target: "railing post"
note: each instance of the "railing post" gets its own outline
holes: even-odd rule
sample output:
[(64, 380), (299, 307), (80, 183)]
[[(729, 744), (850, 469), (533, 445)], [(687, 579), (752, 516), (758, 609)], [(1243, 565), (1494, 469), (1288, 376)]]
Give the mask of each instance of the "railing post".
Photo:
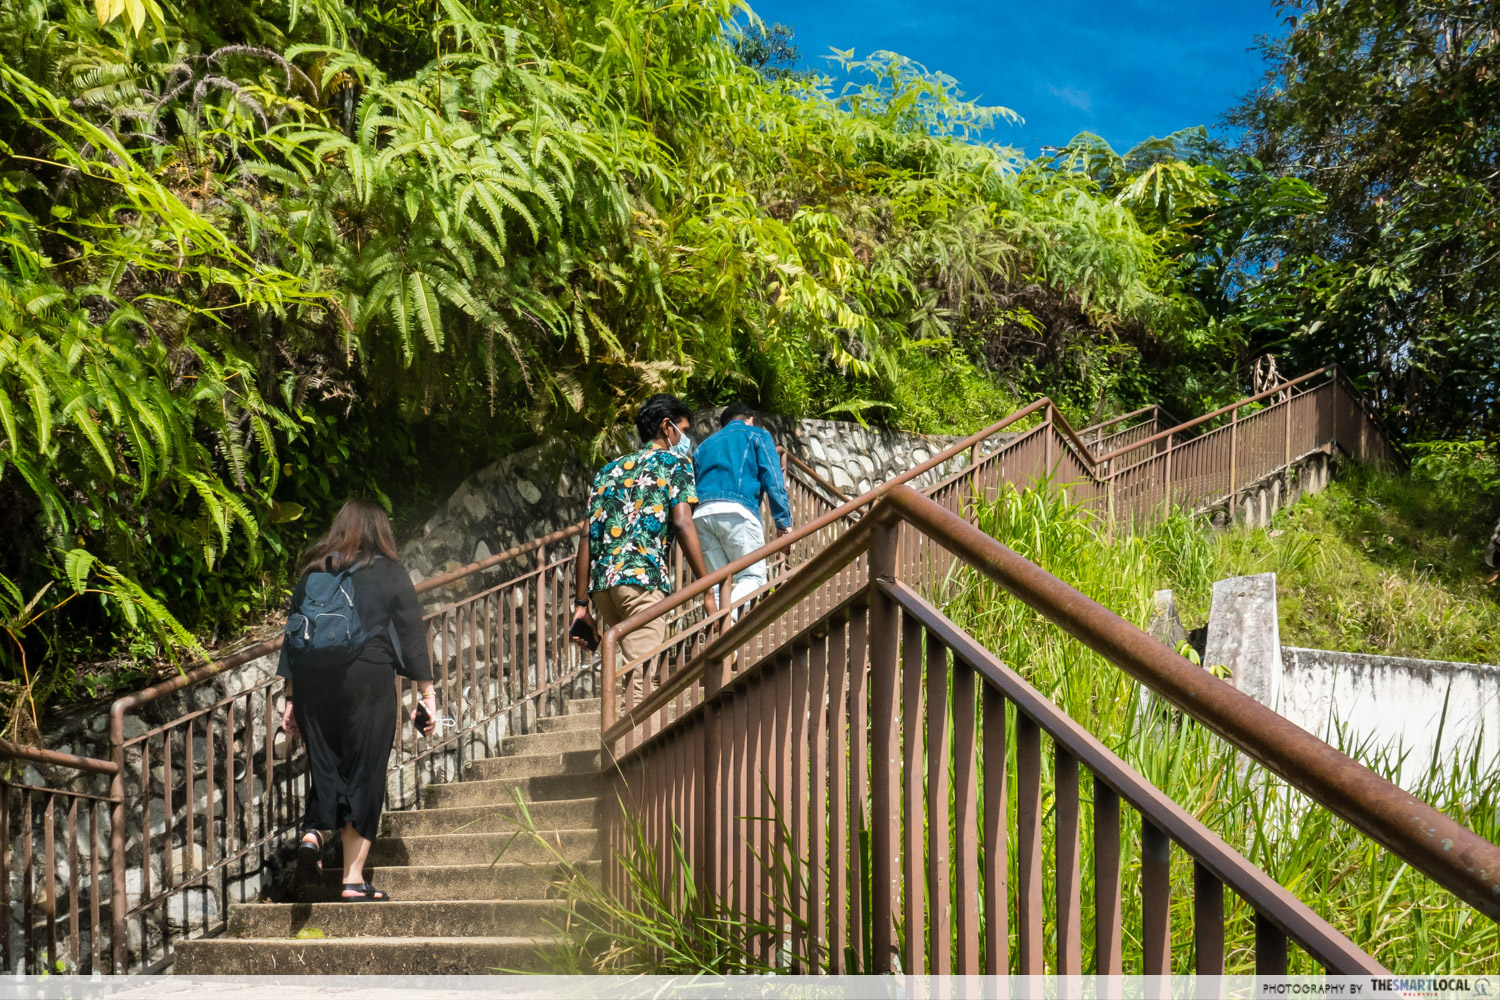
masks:
[[(871, 755), (874, 762), (871, 803), (871, 907), (873, 914), (873, 949), (871, 973), (893, 972), (897, 949), (894, 917), (902, 889), (901, 867), (898, 863), (901, 811), (897, 796), (900, 785), (899, 720), (897, 658), (900, 641), (900, 618), (895, 601), (873, 584), (878, 580), (896, 578), (898, 535), (898, 524), (884, 521), (875, 527), (869, 551), (870, 606), (868, 639), (872, 689), (871, 708)], [(909, 928), (909, 933), (920, 935), (920, 928)]]
[(1054, 405), (1049, 401), (1046, 407), (1046, 418), (1045, 422), (1048, 428), (1048, 432), (1044, 434), (1046, 473), (1049, 477), (1052, 473), (1055, 457), (1054, 432)]
[[(543, 544), (537, 548), (536, 623), (536, 641), (534, 646), (536, 653), (536, 688), (540, 689), (546, 687), (547, 677), (547, 645), (546, 632), (549, 619), (547, 605), (547, 546)], [(463, 637), (459, 635), (457, 647), (461, 654)], [(537, 710), (540, 718), (541, 708), (540, 704)]]
[(1237, 408), (1231, 411), (1229, 458), (1228, 486), (1229, 502), (1229, 523), (1233, 522), (1237, 510), (1236, 495), (1237, 438), (1237, 418), (1238, 412)]
[(1170, 517), (1172, 509), (1172, 483), (1173, 435), (1169, 434), (1165, 441), (1164, 463), (1163, 514), (1164, 518)]
[[(112, 922), (112, 958), (115, 974), (123, 975), (127, 970), (126, 914), (129, 908), (126, 888), (125, 783), (123, 708), (112, 706), (110, 721), (110, 736), (111, 758), (116, 767), (110, 786), (112, 799), (110, 841), (111, 888), (110, 899)], [(143, 857), (143, 863), (149, 864), (149, 859)]]

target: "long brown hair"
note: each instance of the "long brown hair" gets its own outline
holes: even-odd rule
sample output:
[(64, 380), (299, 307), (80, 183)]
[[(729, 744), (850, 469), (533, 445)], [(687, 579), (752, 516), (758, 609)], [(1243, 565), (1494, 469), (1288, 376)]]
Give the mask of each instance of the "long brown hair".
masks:
[(334, 571), (367, 561), (380, 554), (397, 562), (398, 555), (390, 522), (384, 509), (376, 503), (365, 499), (350, 499), (343, 505), (326, 535), (312, 546), (305, 554), (301, 571), (304, 575), (313, 571)]

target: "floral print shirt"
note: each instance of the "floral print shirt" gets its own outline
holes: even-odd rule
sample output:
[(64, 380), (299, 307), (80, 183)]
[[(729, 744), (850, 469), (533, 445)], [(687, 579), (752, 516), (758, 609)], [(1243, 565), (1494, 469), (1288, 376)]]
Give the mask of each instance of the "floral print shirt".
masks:
[(665, 593), (672, 589), (666, 560), (672, 540), (671, 509), (679, 503), (697, 503), (696, 483), (692, 462), (668, 451), (650, 446), (617, 459), (604, 467), (595, 478), (589, 499), (590, 591), (595, 592), (624, 584)]

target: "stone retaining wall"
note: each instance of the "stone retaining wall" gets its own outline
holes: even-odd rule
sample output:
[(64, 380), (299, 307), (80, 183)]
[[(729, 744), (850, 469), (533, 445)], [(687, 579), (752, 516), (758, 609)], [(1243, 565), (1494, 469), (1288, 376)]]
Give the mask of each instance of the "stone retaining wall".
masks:
[[(581, 521), (593, 473), (573, 456), (536, 446), (500, 460), (466, 480), (402, 549), (403, 561), (415, 579), (462, 566)], [(955, 441), (956, 437), (923, 435), (866, 427), (855, 423), (825, 420), (800, 420), (766, 414), (761, 421), (779, 445), (806, 462), (824, 479), (852, 498), (932, 457)], [(718, 429), (718, 408), (697, 412), (693, 419), (693, 438), (700, 442)], [(635, 436), (621, 429), (609, 436), (616, 453), (635, 446)], [(935, 479), (968, 460), (964, 455), (918, 480), (919, 487)], [(994, 444), (1010, 435), (998, 435)]]

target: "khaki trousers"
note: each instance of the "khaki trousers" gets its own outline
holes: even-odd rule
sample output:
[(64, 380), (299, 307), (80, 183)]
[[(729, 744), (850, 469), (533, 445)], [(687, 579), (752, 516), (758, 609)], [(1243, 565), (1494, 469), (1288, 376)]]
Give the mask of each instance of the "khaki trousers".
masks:
[[(591, 593), (591, 598), (602, 622), (601, 633), (639, 612), (649, 608), (668, 597), (666, 593), (629, 585), (618, 585)], [(663, 615), (621, 637), (616, 665), (622, 669), (634, 663), (665, 642), (667, 622)], [(644, 672), (649, 668), (655, 680), (658, 663), (642, 664), (631, 672), (629, 705), (638, 704), (641, 698)]]

